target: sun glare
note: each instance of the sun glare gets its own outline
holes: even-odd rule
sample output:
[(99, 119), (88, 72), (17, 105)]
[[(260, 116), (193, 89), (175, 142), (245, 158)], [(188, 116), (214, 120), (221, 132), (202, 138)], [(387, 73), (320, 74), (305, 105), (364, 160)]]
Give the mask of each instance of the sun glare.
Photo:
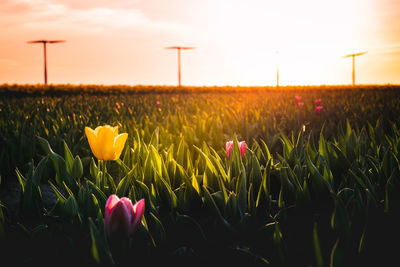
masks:
[[(367, 1), (356, 0), (322, 1), (315, 0), (295, 1), (246, 1), (231, 0), (227, 1), (218, 1), (215, 16), (213, 21), (214, 37), (220, 45), (224, 47), (225, 55), (231, 64), (248, 66), (248, 73), (242, 73), (242, 82), (250, 84), (274, 84), (276, 77), (273, 71), (279, 67), (280, 73), (280, 82), (284, 84), (295, 84), (326, 83), (330, 78), (324, 68), (330, 68), (329, 64), (340, 62), (349, 65), (341, 57), (346, 53), (362, 49), (365, 42), (362, 38), (364, 23), (367, 18)], [(317, 74), (320, 78), (316, 79)]]

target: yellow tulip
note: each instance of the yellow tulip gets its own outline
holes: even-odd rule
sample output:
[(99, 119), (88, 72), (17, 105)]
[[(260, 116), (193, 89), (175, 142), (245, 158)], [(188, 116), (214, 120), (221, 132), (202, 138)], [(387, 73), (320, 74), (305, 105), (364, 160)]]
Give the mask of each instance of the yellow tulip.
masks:
[(87, 137), (90, 147), (95, 157), (100, 160), (117, 160), (120, 156), (123, 149), (128, 136), (127, 133), (118, 134), (118, 126), (114, 127), (108, 125), (103, 126), (99, 126), (94, 130), (89, 127), (85, 127), (85, 133)]

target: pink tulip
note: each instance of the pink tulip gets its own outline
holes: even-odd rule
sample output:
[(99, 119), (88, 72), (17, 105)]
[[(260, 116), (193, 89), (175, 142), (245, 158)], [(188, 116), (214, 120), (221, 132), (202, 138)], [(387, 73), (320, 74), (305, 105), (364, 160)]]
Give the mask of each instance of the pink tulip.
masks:
[(294, 98), (297, 103), (301, 101), (302, 99), (302, 97), (297, 95), (296, 94)]
[(323, 108), (323, 106), (316, 106), (315, 109), (315, 113), (319, 115)]
[(233, 147), (233, 141), (230, 141), (226, 142), (226, 155), (229, 160), (230, 158), (230, 154)]
[(318, 98), (320, 99), (316, 99), (315, 102), (316, 106), (320, 106), (322, 103), (322, 99)]
[(108, 198), (106, 203), (105, 210), (105, 225), (107, 233), (110, 236), (116, 234), (120, 234), (128, 237), (133, 234), (133, 233), (140, 223), (145, 210), (145, 203), (144, 199), (139, 200), (134, 206), (129, 198), (123, 197), (120, 199), (114, 194)]
[(160, 106), (160, 102), (158, 101), (156, 101), (156, 107), (159, 108)]
[[(232, 151), (233, 145), (233, 141), (229, 141), (227, 142), (226, 143), (226, 155), (228, 159), (230, 159), (231, 149)], [(241, 157), (243, 157), (245, 153), (246, 145), (245, 141), (240, 141), (238, 145), (239, 145), (240, 153), (241, 153)]]
[(297, 106), (298, 108), (302, 108), (304, 106), (304, 102), (297, 102)]
[(243, 157), (245, 153), (246, 147), (246, 143), (245, 141), (241, 141), (240, 143), (239, 141), (239, 147), (241, 155), (241, 157)]

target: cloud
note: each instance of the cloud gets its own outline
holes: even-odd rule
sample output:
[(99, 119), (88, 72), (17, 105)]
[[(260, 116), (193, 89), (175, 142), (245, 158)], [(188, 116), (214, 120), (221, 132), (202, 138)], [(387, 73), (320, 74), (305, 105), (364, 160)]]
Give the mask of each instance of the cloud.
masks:
[(150, 19), (142, 10), (137, 8), (109, 7), (95, 7), (81, 8), (77, 9), (62, 3), (56, 3), (50, 0), (6, 0), (3, 6), (0, 10), (0, 24), (30, 29), (65, 30), (71, 30), (79, 32), (83, 31), (90, 32), (98, 32), (106, 30), (131, 29), (142, 29), (148, 31), (177, 31), (185, 27), (181, 24), (173, 21), (158, 21)]

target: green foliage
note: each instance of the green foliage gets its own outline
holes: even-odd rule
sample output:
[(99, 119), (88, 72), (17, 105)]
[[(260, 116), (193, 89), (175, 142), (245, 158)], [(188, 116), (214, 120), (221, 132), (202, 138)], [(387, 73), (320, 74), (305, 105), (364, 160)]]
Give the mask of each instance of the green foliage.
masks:
[[(400, 132), (396, 119), (399, 94), (390, 88), (385, 91), (371, 90), (309, 90), (269, 91), (195, 94), (171, 92), (167, 94), (86, 94), (57, 97), (30, 95), (21, 101), (11, 97), (1, 101), (0, 130), (4, 147), (1, 152), (1, 161), (14, 166), (13, 173), (20, 187), (21, 200), (16, 219), (6, 215), (7, 206), (0, 203), (0, 239), (10, 240), (21, 234), (30, 242), (46, 241), (50, 253), (64, 256), (73, 253), (84, 256), (88, 263), (120, 263), (128, 260), (111, 246), (104, 228), (105, 203), (111, 194), (128, 197), (134, 202), (145, 198), (145, 213), (141, 225), (122, 250), (128, 257), (151, 261), (156, 259), (198, 261), (210, 264), (215, 256), (229, 263), (239, 262), (293, 266), (341, 266), (351, 263), (364, 263), (371, 259), (374, 250), (385, 246), (373, 231), (384, 229), (399, 210), (400, 166), (399, 162)], [(119, 132), (128, 132), (128, 140), (119, 160), (107, 162), (95, 160), (83, 132), (85, 126), (95, 127), (106, 123), (119, 126)], [(44, 184), (50, 185), (58, 202), (50, 207), (46, 205), (41, 189)], [(302, 118), (293, 101), (294, 93), (304, 93), (305, 108)], [(324, 100), (324, 110), (320, 115), (314, 114), (312, 103), (317, 96)], [(230, 159), (225, 155), (225, 142), (235, 141)], [(245, 155), (241, 157), (238, 140), (247, 143)], [(41, 259), (30, 253), (24, 260), (37, 262)], [(26, 153), (21, 155), (21, 148), (26, 148)], [(374, 110), (370, 104), (372, 98), (375, 105)], [(161, 107), (154, 106), (158, 99)], [(6, 118), (15, 118), (6, 123)]]

